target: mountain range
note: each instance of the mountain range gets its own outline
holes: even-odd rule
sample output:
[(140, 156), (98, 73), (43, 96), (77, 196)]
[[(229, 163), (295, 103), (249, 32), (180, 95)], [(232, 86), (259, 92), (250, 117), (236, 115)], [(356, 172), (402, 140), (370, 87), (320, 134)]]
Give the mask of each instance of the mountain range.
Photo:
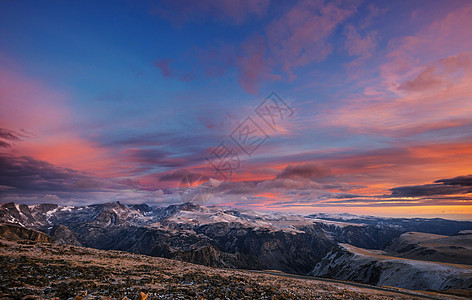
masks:
[[(306, 216), (288, 213), (255, 211), (186, 203), (164, 207), (152, 207), (145, 204), (135, 205), (126, 205), (119, 202), (82, 206), (61, 206), (54, 204), (27, 205), (11, 203), (0, 204), (0, 222), (6, 223), (0, 231), (1, 236), (21, 234), (16, 227), (27, 228), (46, 235), (42, 239), (49, 238), (57, 243), (107, 250), (116, 250), (195, 263), (213, 267), (258, 270), (276, 270), (288, 273), (340, 279), (379, 285), (387, 285), (411, 289), (436, 290), (472, 288), (472, 222), (437, 219), (403, 219), (356, 216), (348, 214), (315, 214)], [(9, 223), (19, 224), (12, 229), (4, 227)]]

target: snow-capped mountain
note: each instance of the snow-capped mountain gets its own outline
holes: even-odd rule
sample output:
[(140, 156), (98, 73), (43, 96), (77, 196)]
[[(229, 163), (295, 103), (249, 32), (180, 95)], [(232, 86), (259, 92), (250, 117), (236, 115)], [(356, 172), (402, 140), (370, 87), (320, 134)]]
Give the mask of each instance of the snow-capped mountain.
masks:
[(338, 214), (328, 213), (318, 213), (307, 216), (311, 218), (341, 223), (372, 225), (377, 227), (390, 228), (397, 228), (402, 231), (409, 231), (430, 233), (435, 234), (452, 235), (462, 230), (466, 230), (472, 227), (472, 222), (468, 221), (459, 221), (436, 218), (429, 219), (427, 218), (394, 218), (370, 216), (360, 216), (347, 213)]
[[(58, 243), (76, 245), (108, 250), (121, 250), (136, 253), (175, 259), (217, 267), (278, 270), (293, 273), (342, 278), (346, 273), (339, 267), (350, 265), (352, 274), (357, 274), (366, 268), (365, 264), (347, 263), (357, 261), (357, 257), (345, 248), (381, 250), (397, 245), (396, 239), (409, 230), (412, 223), (417, 227), (428, 225), (428, 231), (434, 230), (433, 222), (440, 231), (446, 223), (454, 233), (472, 229), (472, 223), (435, 219), (431, 220), (427, 219), (393, 219), (381, 218), (369, 217), (313, 215), (308, 216), (286, 213), (274, 213), (219, 207), (208, 207), (190, 203), (165, 207), (151, 207), (145, 204), (137, 205), (125, 205), (118, 202), (75, 207), (50, 204), (26, 205), (10, 203), (0, 204), (0, 222), (15, 223), (21, 226), (41, 231), (50, 235)], [(354, 276), (351, 280), (366, 281)], [(419, 270), (411, 267), (411, 272)], [(376, 269), (382, 270), (386, 268), (380, 267)], [(398, 286), (405, 285), (401, 281)], [(378, 283), (372, 280), (367, 282)]]

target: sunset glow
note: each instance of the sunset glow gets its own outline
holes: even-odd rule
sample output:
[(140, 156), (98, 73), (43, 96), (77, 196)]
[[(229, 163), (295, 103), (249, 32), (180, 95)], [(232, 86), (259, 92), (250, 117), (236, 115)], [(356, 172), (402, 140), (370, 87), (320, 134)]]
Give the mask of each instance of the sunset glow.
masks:
[[(30, 204), (47, 203), (74, 205), (115, 201), (161, 205), (181, 203), (182, 176), (195, 176), (194, 187), (211, 187), (211, 205), (300, 213), (326, 212), (399, 217), (439, 217), (451, 219), (472, 219), (472, 29), (472, 1), (290, 1), (278, 3), (269, 0), (241, 1), (203, 1), (198, 5), (183, 1), (146, 1), (132, 7), (129, 1), (118, 1), (112, 6), (104, 2), (44, 2), (2, 1), (0, 5), (0, 201)], [(222, 143), (239, 155), (232, 162), (233, 171), (219, 174), (210, 158), (220, 151)], [(242, 147), (236, 141), (245, 122), (260, 132), (251, 149)], [(281, 99), (280, 120), (263, 110), (272, 92)]]

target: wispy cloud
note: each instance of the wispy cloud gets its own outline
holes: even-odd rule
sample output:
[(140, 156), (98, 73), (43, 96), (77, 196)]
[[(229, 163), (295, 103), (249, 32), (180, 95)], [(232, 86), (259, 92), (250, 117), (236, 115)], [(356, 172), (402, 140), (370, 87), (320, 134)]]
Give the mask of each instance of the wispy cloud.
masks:
[[(236, 67), (238, 74), (238, 80), (244, 90), (251, 94), (258, 94), (260, 85), (268, 81), (280, 80), (282, 75), (287, 76), (291, 81), (297, 77), (296, 70), (301, 67), (314, 63), (324, 61), (333, 50), (329, 38), (340, 24), (357, 11), (354, 2), (344, 1), (339, 2), (309, 1), (295, 1), (292, 7), (279, 17), (272, 20), (264, 27), (264, 32), (259, 32), (249, 36), (238, 47), (235, 61), (224, 59), (225, 63), (220, 65), (215, 69), (214, 61), (209, 63), (210, 67), (203, 66), (206, 74), (224, 73), (223, 68)], [(371, 47), (372, 37), (368, 36), (365, 40), (351, 38), (351, 48), (358, 47)], [(215, 57), (223, 58), (230, 47), (229, 45), (220, 48), (219, 55), (212, 52)], [(160, 60), (166, 64), (159, 67), (165, 76), (170, 73), (168, 66), (168, 60)], [(251, 8), (247, 11), (253, 11), (254, 6), (241, 3), (241, 7)], [(194, 62), (199, 60), (192, 54)]]
[(15, 132), (15, 131), (4, 128), (0, 128), (0, 147), (11, 147), (11, 144), (17, 141), (20, 141), (21, 139), (20, 137), (22, 134)]

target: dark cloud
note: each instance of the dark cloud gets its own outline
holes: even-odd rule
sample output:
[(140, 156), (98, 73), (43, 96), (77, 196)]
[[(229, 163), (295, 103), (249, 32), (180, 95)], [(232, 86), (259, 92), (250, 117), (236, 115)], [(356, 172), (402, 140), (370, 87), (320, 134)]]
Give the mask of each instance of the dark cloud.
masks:
[(70, 169), (58, 167), (44, 161), (40, 161), (28, 156), (19, 157), (6, 154), (0, 154), (0, 181), (2, 186), (11, 187), (7, 190), (17, 193), (59, 192), (84, 191), (98, 191), (108, 189), (124, 187), (124, 185), (118, 184), (108, 180), (95, 177)]
[(324, 190), (323, 185), (319, 183), (306, 178), (277, 178), (272, 180), (258, 181), (235, 182), (229, 181), (221, 183), (218, 187), (217, 191), (229, 194), (256, 194), (268, 192), (276, 192), (274, 193), (283, 192), (295, 191), (298, 193), (301, 191)]
[[(300, 165), (289, 165), (272, 180), (237, 182), (212, 182), (214, 189), (214, 198), (223, 203), (230, 202), (243, 205), (263, 203), (271, 207), (322, 206), (326, 207), (331, 206), (382, 207), (420, 205), (463, 205), (472, 202), (472, 175), (468, 175), (438, 180), (431, 184), (394, 187), (389, 195), (368, 196), (345, 192), (359, 187), (341, 182), (334, 176), (329, 176), (329, 169), (316, 164), (302, 164)], [(92, 202), (121, 200), (125, 203), (139, 200), (151, 203), (171, 203), (179, 200), (178, 196), (171, 188), (167, 194), (160, 190), (151, 190), (141, 186), (139, 182), (128, 179), (111, 180), (92, 176), (86, 173), (60, 167), (26, 156), (19, 157), (7, 154), (0, 154), (0, 199), (9, 201), (37, 203), (47, 201), (64, 201), (68, 199), (73, 203), (88, 203)], [(204, 174), (183, 168), (159, 175), (159, 182), (181, 182), (183, 178), (188, 178), (190, 182), (204, 183), (208, 178)], [(158, 149), (142, 149), (128, 153), (137, 161), (158, 164), (168, 160), (169, 153), (163, 152)], [(327, 181), (321, 182), (315, 178)]]
[[(315, 190), (308, 193), (303, 193), (293, 196), (299, 196), (297, 197), (293, 197), (289, 200), (279, 201), (269, 204), (274, 207), (281, 206), (279, 207), (302, 206), (337, 206), (341, 204), (345, 204), (351, 202), (363, 202), (360, 200), (350, 198), (354, 198), (363, 197), (359, 195), (340, 193), (336, 193), (320, 190)], [(342, 199), (340, 200), (332, 200), (334, 199)]]
[[(235, 199), (232, 197), (241, 197), (249, 199), (252, 204), (257, 204), (257, 202), (267, 202), (266, 196), (262, 196), (266, 193), (277, 195), (287, 200), (270, 204), (270, 206), (285, 205), (292, 203), (302, 203), (316, 205), (321, 201), (332, 199), (350, 199), (364, 196), (349, 193), (328, 191), (326, 185), (307, 178), (296, 177), (294, 178), (276, 178), (271, 180), (257, 181), (235, 182), (228, 181), (220, 183), (214, 190), (216, 194), (217, 192), (222, 199)], [(342, 186), (348, 186), (346, 184)], [(334, 185), (339, 186), (339, 184)]]
[(392, 193), (391, 196), (396, 197), (416, 197), (425, 196), (446, 195), (450, 195), (467, 193), (469, 189), (466, 189), (460, 186), (447, 185), (439, 184), (427, 184), (425, 185), (407, 186), (397, 187), (391, 189)]
[(140, 148), (132, 148), (124, 151), (127, 161), (136, 163), (140, 164), (157, 166), (168, 167), (179, 167), (185, 164), (186, 162), (183, 158), (173, 157), (170, 152), (157, 148), (148, 148), (144, 149)]
[(470, 193), (472, 193), (472, 175), (465, 175), (447, 179), (443, 179), (437, 180), (432, 184), (419, 185), (411, 186), (404, 186), (398, 187), (391, 189), (392, 193), (391, 196), (396, 197), (422, 197), (433, 196), (456, 195), (460, 195)]
[(224, 192), (228, 194), (245, 195), (250, 194), (257, 193), (256, 185), (261, 181), (255, 181), (237, 182), (227, 181), (219, 185), (217, 191), (220, 192)]
[(326, 176), (330, 174), (330, 170), (323, 166), (317, 164), (309, 163), (298, 165), (288, 165), (276, 178), (301, 178), (318, 179)]
[[(273, 202), (267, 205), (273, 208), (282, 207), (301, 207), (306, 206), (329, 207), (343, 206), (350, 207), (377, 207), (410, 206), (449, 205), (463, 205), (472, 200), (470, 182), (471, 176), (461, 176), (450, 179), (442, 179), (430, 184), (410, 186), (403, 186), (392, 188), (390, 195), (380, 195), (370, 196), (341, 192), (332, 192), (328, 189), (337, 189), (341, 186), (345, 190), (349, 190), (349, 184), (343, 183), (319, 183), (307, 178), (302, 178), (301, 175), (308, 176), (314, 176), (308, 170), (314, 169), (306, 167), (301, 170), (295, 169), (300, 172), (295, 172), (293, 168), (286, 168), (284, 172), (298, 177), (254, 182), (224, 183), (218, 187), (226, 190), (226, 195), (237, 194), (245, 194), (248, 202), (254, 204), (267, 201), (266, 196), (261, 196), (265, 192), (273, 193), (285, 200)], [(334, 179), (328, 175), (327, 179)]]
[[(12, 130), (7, 129), (3, 128), (0, 128), (0, 147), (11, 147), (11, 142), (13, 142), (21, 140), (20, 138), (20, 134)], [(3, 142), (2, 140), (3, 138)]]
[(115, 136), (106, 140), (97, 140), (96, 142), (105, 147), (113, 148), (122, 155), (123, 162), (132, 164), (138, 167), (134, 174), (148, 173), (160, 173), (169, 171), (161, 168), (169, 168), (178, 169), (189, 168), (197, 164), (206, 163), (206, 158), (209, 154), (207, 148), (215, 145), (218, 141), (214, 135), (203, 134), (191, 128), (183, 134), (175, 131), (163, 132), (154, 132), (143, 134), (134, 132), (124, 135)]
[(55, 203), (63, 205), (84, 205), (94, 203), (101, 203), (113, 201), (120, 201), (124, 203), (142, 203), (170, 205), (180, 200), (176, 197), (171, 195), (166, 195), (161, 189), (145, 189), (136, 182), (130, 179), (113, 180), (96, 177), (86, 173), (56, 166), (44, 161), (40, 161), (28, 156), (19, 157), (6, 154), (0, 154), (0, 202), (10, 202), (30, 204), (43, 203)]
[(432, 205), (463, 205), (469, 203), (472, 199), (468, 194), (472, 193), (472, 175), (466, 175), (448, 179), (440, 179), (431, 184), (405, 186), (401, 186), (390, 189), (391, 195), (380, 195), (367, 197), (363, 196), (348, 194), (342, 194), (338, 193), (332, 195), (331, 200), (315, 204), (318, 206), (333, 206), (340, 205), (365, 207), (369, 206), (378, 207)]
[(8, 143), (1, 140), (0, 141), (0, 147), (9, 147), (12, 146)]
[(468, 186), (472, 186), (472, 175), (467, 175), (463, 176), (460, 176), (449, 179), (441, 179), (434, 182), (438, 183), (442, 183), (448, 185), (453, 185)]
[(0, 128), (0, 138), (12, 141), (15, 141), (20, 140), (19, 135), (19, 134), (12, 130), (6, 129), (4, 128)]
[(357, 189), (365, 188), (367, 186), (363, 185), (357, 185), (340, 182), (336, 182), (332, 183), (323, 183), (323, 187), (326, 189), (333, 189), (345, 192)]
[(170, 181), (175, 181), (179, 182), (186, 178), (188, 180), (189, 180), (191, 184), (193, 182), (202, 180), (203, 178), (207, 178), (207, 176), (203, 174), (199, 173), (192, 172), (188, 170), (184, 169), (180, 169), (173, 172), (170, 172), (160, 176), (159, 181), (163, 182)]

